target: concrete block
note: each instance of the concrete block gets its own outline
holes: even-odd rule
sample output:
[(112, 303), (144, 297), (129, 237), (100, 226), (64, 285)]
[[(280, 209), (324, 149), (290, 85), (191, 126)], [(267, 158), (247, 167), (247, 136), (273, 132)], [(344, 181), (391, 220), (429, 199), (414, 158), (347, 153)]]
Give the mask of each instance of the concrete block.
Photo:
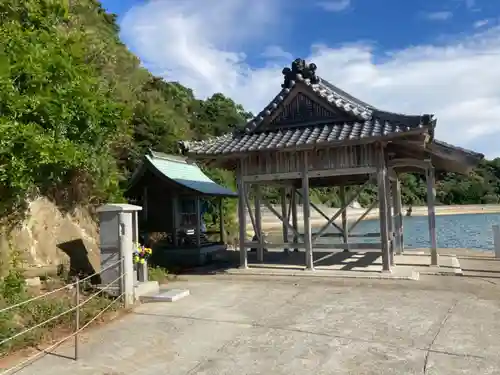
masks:
[(156, 281), (150, 281), (146, 282), (139, 282), (134, 288), (134, 294), (135, 300), (140, 300), (142, 296), (158, 294), (160, 289), (159, 287), (159, 283)]
[(190, 295), (189, 290), (185, 289), (168, 289), (170, 290), (165, 290), (155, 294), (151, 294), (145, 295), (140, 298), (142, 302), (174, 302), (179, 300)]

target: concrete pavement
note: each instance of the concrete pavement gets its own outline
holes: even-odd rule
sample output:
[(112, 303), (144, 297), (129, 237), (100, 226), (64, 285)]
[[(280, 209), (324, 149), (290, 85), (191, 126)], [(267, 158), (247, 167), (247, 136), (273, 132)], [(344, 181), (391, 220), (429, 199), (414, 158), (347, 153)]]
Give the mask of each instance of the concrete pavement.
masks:
[[(237, 276), (189, 276), (189, 280), (176, 282), (176, 287), (190, 289), (192, 295), (176, 303), (156, 303), (139, 306), (135, 312), (89, 334), (82, 339), (80, 358), (78, 362), (54, 356), (47, 356), (19, 373), (43, 375), (114, 375), (261, 374), (318, 374), (394, 375), (413, 374), (497, 374), (500, 367), (500, 313), (499, 286), (478, 279), (452, 276), (422, 276), (420, 281), (322, 279)], [(60, 354), (72, 355), (72, 346), (57, 349)]]

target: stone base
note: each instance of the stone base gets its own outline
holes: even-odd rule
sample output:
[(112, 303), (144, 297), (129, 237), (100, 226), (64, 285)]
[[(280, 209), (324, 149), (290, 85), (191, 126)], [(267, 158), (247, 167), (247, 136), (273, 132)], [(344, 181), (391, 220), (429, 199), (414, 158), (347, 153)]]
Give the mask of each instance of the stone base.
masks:
[(134, 297), (136, 301), (141, 299), (142, 296), (154, 294), (159, 293), (159, 283), (156, 281), (149, 281), (145, 282), (140, 282), (136, 285), (134, 287)]

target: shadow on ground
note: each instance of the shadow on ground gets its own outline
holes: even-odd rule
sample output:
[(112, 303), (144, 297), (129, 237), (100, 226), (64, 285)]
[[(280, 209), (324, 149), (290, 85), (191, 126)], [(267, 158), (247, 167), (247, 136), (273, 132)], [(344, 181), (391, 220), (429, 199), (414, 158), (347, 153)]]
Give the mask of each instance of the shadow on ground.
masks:
[[(335, 252), (315, 250), (313, 256), (315, 267), (319, 269), (326, 268), (333, 268), (336, 270), (347, 271), (356, 269), (356, 271), (373, 271), (373, 268), (369, 269), (369, 267), (373, 266), (377, 267), (382, 265), (379, 252), (349, 252), (339, 251)], [(289, 252), (269, 251), (264, 253), (264, 262), (257, 262), (257, 255), (255, 251), (248, 251), (248, 263), (251, 268), (302, 269), (305, 267), (305, 252)], [(221, 254), (209, 264), (199, 267), (170, 269), (173, 273), (187, 275), (205, 275), (218, 273), (239, 266), (239, 251), (229, 250)]]

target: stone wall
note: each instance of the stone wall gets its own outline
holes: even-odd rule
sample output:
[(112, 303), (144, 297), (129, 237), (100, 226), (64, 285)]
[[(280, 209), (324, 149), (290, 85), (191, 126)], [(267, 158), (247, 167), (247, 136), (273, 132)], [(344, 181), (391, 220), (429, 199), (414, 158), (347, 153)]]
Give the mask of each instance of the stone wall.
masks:
[[(43, 269), (52, 270), (61, 264), (68, 264), (74, 261), (82, 267), (87, 268), (91, 265), (95, 269), (99, 266), (98, 226), (86, 209), (79, 208), (70, 214), (63, 213), (51, 202), (44, 198), (39, 198), (29, 203), (27, 215), (23, 223), (9, 233), (3, 232), (0, 238), (0, 252), (4, 262), (11, 251), (16, 250), (20, 252), (28, 268), (34, 269), (39, 268), (41, 273)], [(5, 273), (5, 264), (3, 269)]]

